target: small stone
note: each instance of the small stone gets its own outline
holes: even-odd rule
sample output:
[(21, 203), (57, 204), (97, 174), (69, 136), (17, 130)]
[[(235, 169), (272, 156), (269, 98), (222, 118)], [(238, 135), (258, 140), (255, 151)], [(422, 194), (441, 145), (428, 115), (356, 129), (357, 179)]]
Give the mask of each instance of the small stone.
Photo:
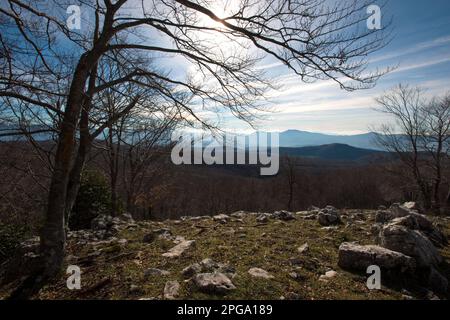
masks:
[(295, 220), (295, 219), (294, 215), (290, 212), (283, 210), (279, 211), (275, 211), (272, 216), (275, 218), (280, 220), (285, 221)]
[(248, 273), (252, 276), (257, 278), (272, 279), (274, 278), (274, 276), (269, 274), (266, 270), (259, 268), (252, 268), (248, 270)]
[(213, 221), (215, 221), (219, 222), (223, 224), (227, 223), (230, 219), (230, 216), (229, 216), (225, 214), (218, 214), (220, 215), (213, 216)]
[(141, 288), (138, 286), (133, 284), (131, 285), (129, 290), (130, 294), (138, 294), (142, 292)]
[(123, 245), (127, 244), (128, 242), (128, 240), (126, 239), (119, 239), (117, 242), (118, 244)]
[(165, 284), (164, 291), (164, 298), (170, 300), (176, 299), (179, 295), (180, 285), (177, 281), (169, 281)]
[(327, 206), (318, 213), (318, 221), (321, 225), (326, 226), (338, 224), (341, 222), (339, 214), (336, 208), (335, 208), (331, 206)]
[(223, 273), (202, 273), (194, 276), (193, 281), (194, 285), (196, 286), (199, 291), (210, 294), (225, 294), (231, 291), (236, 289), (236, 288), (229, 278)]
[(309, 252), (309, 247), (308, 243), (306, 243), (301, 246), (297, 248), (297, 251), (301, 254), (303, 254), (307, 252), (308, 250)]
[(331, 271), (327, 271), (323, 276), (322, 274), (319, 278), (320, 281), (324, 281), (326, 282), (331, 279), (337, 276), (337, 272), (333, 270), (329, 270)]
[(269, 220), (267, 215), (263, 214), (259, 216), (256, 219), (257, 222), (260, 223), (267, 223), (268, 221)]
[(195, 240), (185, 240), (169, 250), (169, 251), (161, 255), (168, 258), (176, 258), (180, 256), (187, 250), (194, 246), (195, 246)]

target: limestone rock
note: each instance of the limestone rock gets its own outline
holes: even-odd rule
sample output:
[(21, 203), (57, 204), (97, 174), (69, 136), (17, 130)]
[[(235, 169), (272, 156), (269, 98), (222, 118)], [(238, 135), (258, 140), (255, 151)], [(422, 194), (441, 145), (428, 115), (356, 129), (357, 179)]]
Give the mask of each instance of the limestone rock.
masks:
[(306, 243), (301, 246), (297, 248), (297, 251), (301, 254), (303, 254), (307, 252), (308, 250), (309, 252), (309, 247), (308, 243)]
[(272, 279), (274, 278), (274, 276), (269, 274), (266, 270), (259, 268), (252, 268), (248, 270), (248, 273), (252, 276), (257, 278)]
[(446, 277), (442, 275), (439, 271), (432, 267), (428, 275), (427, 283), (429, 287), (429, 288), (438, 293), (446, 293), (448, 289), (448, 281)]
[(184, 278), (190, 278), (194, 276), (196, 274), (202, 272), (202, 267), (200, 264), (196, 263), (187, 267), (182, 270), (182, 274)]
[(231, 291), (236, 289), (236, 288), (229, 278), (223, 273), (203, 273), (193, 276), (193, 282), (199, 291), (210, 294), (225, 294)]
[(318, 212), (318, 219), (319, 223), (323, 226), (328, 226), (338, 224), (341, 222), (339, 214), (336, 208), (335, 208), (331, 206), (328, 206)]
[(322, 274), (319, 278), (320, 281), (326, 282), (331, 279), (337, 276), (337, 272), (333, 270), (329, 270), (331, 271), (327, 271), (323, 276)]
[(229, 216), (225, 214), (220, 214), (213, 216), (213, 220), (224, 224), (225, 223), (226, 223), (230, 220), (230, 216)]
[(267, 223), (269, 219), (268, 216), (269, 215), (263, 214), (259, 215), (256, 219), (256, 221), (259, 223)]
[(164, 291), (164, 298), (170, 300), (176, 299), (179, 295), (180, 288), (180, 284), (176, 281), (169, 281), (165, 284)]
[(428, 238), (419, 231), (410, 229), (400, 224), (396, 224), (395, 222), (384, 226), (380, 232), (379, 239), (380, 245), (394, 251), (400, 252), (408, 256), (415, 258), (418, 267), (428, 267), (439, 264), (442, 260), (442, 258), (437, 250)]
[(295, 216), (290, 212), (283, 210), (279, 211), (276, 211), (272, 214), (273, 218), (278, 219), (284, 221), (286, 221), (295, 220)]
[(195, 246), (195, 240), (186, 240), (182, 242), (181, 242), (167, 252), (162, 255), (163, 256), (169, 258), (176, 258), (180, 256), (187, 250), (194, 246)]
[(393, 251), (379, 246), (371, 245), (360, 245), (352, 243), (342, 243), (339, 248), (339, 253), (338, 264), (342, 269), (359, 270), (365, 271), (369, 265), (376, 265), (382, 268), (390, 270), (394, 269), (403, 272), (412, 272), (415, 268), (415, 263), (414, 259), (399, 252)]

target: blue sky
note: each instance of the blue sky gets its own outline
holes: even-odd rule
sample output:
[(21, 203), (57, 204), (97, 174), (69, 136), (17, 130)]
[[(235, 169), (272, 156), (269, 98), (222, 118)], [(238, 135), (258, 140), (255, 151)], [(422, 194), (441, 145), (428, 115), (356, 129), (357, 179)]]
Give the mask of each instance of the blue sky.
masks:
[[(399, 83), (405, 83), (422, 86), (426, 91), (428, 95), (442, 94), (450, 91), (450, 0), (391, 0), (387, 8), (382, 11), (383, 16), (393, 16), (394, 39), (386, 48), (372, 56), (370, 60), (387, 65), (399, 66), (396, 70), (383, 77), (374, 89), (351, 92), (342, 91), (334, 82), (324, 81), (311, 84), (302, 84), (293, 81), (294, 77), (286, 72), (284, 88), (275, 102), (277, 113), (270, 116), (269, 120), (260, 123), (261, 128), (268, 130), (277, 130), (296, 129), (309, 131), (344, 134), (367, 132), (371, 126), (377, 126), (392, 120), (372, 109), (376, 106), (373, 99), (378, 95)], [(233, 125), (240, 126), (236, 121), (231, 121)]]
[[(272, 76), (274, 82), (281, 85), (281, 90), (269, 93), (273, 113), (266, 114), (264, 119), (256, 123), (257, 129), (267, 131), (282, 131), (290, 129), (339, 134), (350, 134), (367, 132), (371, 128), (393, 120), (373, 109), (376, 105), (374, 99), (385, 91), (400, 83), (423, 86), (429, 96), (443, 94), (450, 91), (450, 0), (388, 0), (388, 6), (382, 10), (383, 19), (393, 18), (393, 26), (394, 38), (386, 48), (369, 57), (371, 63), (382, 66), (398, 66), (395, 70), (381, 78), (374, 89), (349, 92), (342, 90), (334, 81), (320, 81), (310, 84), (302, 83), (299, 77), (291, 73), (286, 67), (275, 61), (268, 59), (262, 62), (269, 76)], [(173, 55), (157, 60), (164, 69), (171, 70), (174, 77), (185, 77), (189, 67), (183, 57)], [(218, 115), (224, 128), (231, 131), (244, 132), (253, 131), (247, 124), (224, 112)], [(148, 38), (157, 43), (161, 42), (170, 46), (157, 32), (151, 32)], [(130, 1), (130, 10), (134, 11), (134, 4), (141, 1)], [(240, 0), (215, 0), (219, 3), (225, 3)], [(84, 16), (88, 21), (91, 16)]]
[[(394, 38), (387, 47), (371, 56), (369, 61), (384, 66), (398, 66), (395, 70), (381, 78), (376, 87), (372, 89), (353, 92), (347, 92), (340, 89), (337, 84), (331, 81), (321, 81), (311, 84), (304, 84), (284, 67), (276, 64), (267, 70), (282, 86), (281, 90), (272, 94), (271, 100), (275, 112), (267, 115), (264, 120), (257, 123), (258, 129), (270, 131), (280, 131), (291, 129), (340, 134), (350, 134), (366, 132), (372, 127), (391, 121), (388, 117), (373, 110), (376, 105), (373, 99), (385, 91), (400, 83), (422, 86), (428, 95), (440, 95), (450, 90), (450, 0), (390, 0), (389, 4), (382, 12), (383, 17), (393, 17), (393, 26)], [(224, 113), (222, 120), (227, 129), (235, 131), (251, 131), (250, 126)]]

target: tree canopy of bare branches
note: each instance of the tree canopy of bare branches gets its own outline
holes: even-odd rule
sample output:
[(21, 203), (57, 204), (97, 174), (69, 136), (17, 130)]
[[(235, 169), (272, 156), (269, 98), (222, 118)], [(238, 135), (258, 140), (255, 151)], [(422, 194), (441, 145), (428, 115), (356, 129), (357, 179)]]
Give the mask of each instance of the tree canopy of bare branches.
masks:
[(395, 119), (396, 125), (385, 124), (379, 129), (380, 133), (377, 137), (378, 142), (385, 150), (395, 153), (406, 168), (405, 174), (412, 176), (417, 186), (426, 209), (433, 208), (439, 211), (441, 206), (442, 183), (444, 179), (444, 169), (448, 164), (450, 136), (450, 114), (449, 93), (443, 97), (426, 98), (422, 89), (418, 87), (413, 87), (406, 85), (400, 85), (376, 99), (380, 111), (389, 114)]

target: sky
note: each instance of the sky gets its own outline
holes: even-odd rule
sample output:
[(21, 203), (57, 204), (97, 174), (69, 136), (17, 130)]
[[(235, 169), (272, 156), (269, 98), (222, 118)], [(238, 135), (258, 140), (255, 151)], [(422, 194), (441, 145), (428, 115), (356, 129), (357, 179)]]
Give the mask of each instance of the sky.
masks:
[[(263, 120), (256, 123), (258, 130), (275, 131), (282, 131), (290, 129), (337, 134), (355, 134), (367, 132), (385, 123), (393, 121), (389, 117), (374, 110), (376, 106), (375, 98), (400, 83), (421, 86), (429, 96), (443, 94), (450, 91), (450, 0), (390, 0), (387, 7), (382, 10), (383, 22), (393, 17), (393, 38), (389, 45), (368, 58), (370, 62), (386, 66), (393, 66), (397, 68), (380, 79), (375, 88), (351, 92), (343, 91), (334, 81), (318, 81), (312, 84), (303, 83), (285, 67), (277, 63), (266, 63), (266, 66), (273, 66), (265, 69), (282, 88), (270, 95), (272, 113), (266, 115)], [(228, 130), (248, 132), (252, 130), (247, 124), (230, 116), (224, 115), (222, 121)]]
[[(263, 119), (254, 123), (259, 131), (282, 131), (293, 129), (334, 134), (355, 134), (367, 132), (383, 124), (393, 122), (388, 116), (373, 109), (377, 106), (374, 99), (400, 83), (423, 87), (428, 96), (441, 95), (450, 91), (450, 0), (388, 0), (388, 6), (382, 9), (383, 24), (393, 18), (393, 38), (387, 47), (369, 56), (369, 62), (383, 67), (396, 66), (395, 70), (382, 77), (374, 88), (350, 92), (342, 90), (336, 82), (329, 80), (312, 83), (304, 83), (288, 69), (272, 58), (261, 62), (268, 75), (281, 89), (269, 93), (270, 108), (273, 112), (265, 114)], [(174, 77), (185, 77), (190, 70), (185, 58), (172, 55), (158, 61), (162, 68), (171, 72)], [(225, 112), (219, 115), (223, 129), (230, 131), (247, 133), (255, 130), (244, 122)], [(150, 32), (147, 37), (157, 44), (161, 42), (169, 46), (160, 34)], [(140, 8), (139, 0), (130, 1), (130, 12)], [(219, 3), (232, 3), (241, 0), (211, 0), (210, 4)], [(219, 46), (225, 46), (220, 41), (216, 40)], [(84, 17), (89, 20), (90, 15)]]

